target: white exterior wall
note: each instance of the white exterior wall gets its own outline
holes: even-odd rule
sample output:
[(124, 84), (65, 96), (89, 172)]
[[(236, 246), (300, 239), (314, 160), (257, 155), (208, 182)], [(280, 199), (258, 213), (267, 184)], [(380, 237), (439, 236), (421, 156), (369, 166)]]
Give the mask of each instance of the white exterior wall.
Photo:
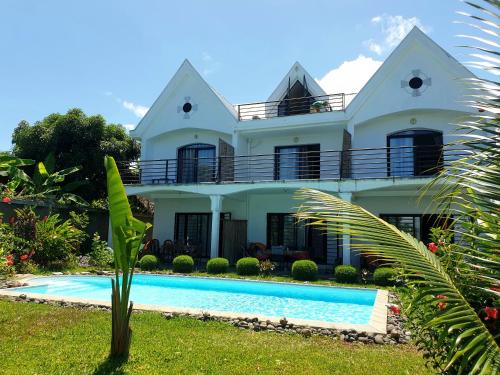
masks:
[[(174, 238), (175, 212), (211, 212), (210, 194), (225, 194), (220, 212), (231, 212), (233, 219), (247, 220), (248, 242), (267, 242), (267, 213), (293, 213), (298, 203), (292, 197), (295, 189), (304, 185), (337, 193), (352, 193), (352, 201), (377, 214), (411, 214), (434, 213), (428, 206), (429, 198), (417, 203), (418, 191), (427, 179), (409, 177), (398, 179), (387, 179), (387, 136), (398, 131), (413, 129), (437, 130), (443, 132), (443, 143), (454, 141), (455, 124), (471, 112), (462, 102), (466, 92), (463, 79), (473, 77), (468, 71), (416, 28), (401, 43), (344, 111), (339, 111), (279, 117), (258, 120), (238, 121), (234, 108), (211, 88), (188, 62), (184, 62), (132, 135), (141, 139), (141, 160), (176, 159), (178, 148), (188, 144), (201, 143), (214, 145), (218, 156), (219, 137), (233, 145), (236, 156), (245, 155), (249, 157), (235, 159), (234, 171), (235, 183), (226, 180), (221, 184), (203, 184), (179, 186), (172, 184), (142, 185), (139, 190), (130, 189), (155, 200), (154, 236), (161, 241)], [(382, 148), (365, 156), (354, 150), (351, 159), (354, 180), (346, 178), (341, 181), (274, 181), (275, 147), (314, 144), (320, 143), (320, 151), (342, 151), (343, 129), (348, 130), (352, 136), (351, 149)], [(340, 153), (323, 154), (321, 156), (321, 180), (339, 176)], [(417, 70), (426, 83), (415, 96), (405, 85)], [(328, 237), (328, 263), (333, 263), (337, 245), (334, 238)], [(273, 93), (272, 98), (281, 98), (288, 86), (287, 77)], [(180, 109), (187, 100), (193, 105), (193, 110), (187, 115)], [(365, 173), (374, 166), (380, 179), (374, 179)], [(359, 265), (359, 258), (351, 255), (351, 262)], [(304, 69), (296, 64), (289, 74), (299, 70)]]
[(200, 143), (209, 144), (216, 147), (216, 156), (218, 155), (219, 139), (222, 139), (231, 144), (231, 135), (211, 130), (199, 129), (193, 129), (189, 128), (170, 132), (163, 134), (148, 140), (145, 149), (145, 160), (166, 159), (177, 159), (177, 149), (189, 144)]
[[(420, 129), (441, 131), (443, 135), (443, 143), (446, 144), (457, 140), (456, 133), (456, 123), (464, 119), (464, 114), (445, 110), (435, 110), (431, 111), (415, 110), (409, 110), (407, 111), (388, 115), (367, 121), (365, 123), (358, 125), (353, 129), (352, 146), (353, 149), (362, 149), (383, 148), (379, 150), (356, 151), (352, 153), (353, 178), (361, 178), (367, 174), (377, 172), (377, 177), (386, 177), (387, 168), (384, 164), (387, 159), (387, 150), (383, 149), (387, 146), (387, 136), (398, 131)], [(449, 156), (445, 161), (450, 161)]]

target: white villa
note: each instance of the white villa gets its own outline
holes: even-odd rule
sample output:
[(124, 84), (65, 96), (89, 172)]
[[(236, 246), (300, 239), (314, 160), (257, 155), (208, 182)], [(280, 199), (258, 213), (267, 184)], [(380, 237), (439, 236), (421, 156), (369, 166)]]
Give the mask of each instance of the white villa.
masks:
[(326, 93), (299, 63), (295, 63), (265, 102), (233, 105), (211, 87), (186, 59), (131, 135), (141, 142), (141, 160), (121, 164), (120, 169), (128, 194), (144, 196), (155, 202), (153, 237), (163, 243), (167, 240), (177, 243), (191, 243), (199, 259), (223, 256), (234, 262), (245, 255), (248, 243), (263, 243), (275, 257), (307, 257), (332, 271), (335, 264), (361, 265), (362, 259), (349, 251), (350, 238), (329, 235), (297, 221), (293, 215), (299, 202), (292, 197), (298, 188), (308, 187), (325, 191), (357, 204), (426, 241), (437, 214), (428, 210), (429, 199), (417, 202), (419, 191), (453, 156), (442, 151), (442, 145), (453, 140), (455, 124), (472, 112), (463, 102), (465, 90), (464, 78), (473, 77), (472, 73), (415, 27), (386, 60), (359, 93)]

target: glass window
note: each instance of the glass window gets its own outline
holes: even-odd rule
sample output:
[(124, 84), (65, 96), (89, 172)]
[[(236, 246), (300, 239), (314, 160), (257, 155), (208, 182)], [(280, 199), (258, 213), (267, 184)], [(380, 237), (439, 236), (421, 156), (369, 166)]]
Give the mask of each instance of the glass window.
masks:
[(184, 245), (189, 243), (195, 251), (199, 257), (210, 257), (211, 220), (211, 213), (176, 213), (175, 218), (175, 241), (181, 241)]
[(428, 130), (406, 130), (388, 136), (387, 144), (388, 148), (388, 172), (389, 176), (420, 176), (433, 175), (440, 171), (442, 167), (442, 152), (443, 140), (441, 132)]
[(208, 182), (215, 181), (216, 173), (216, 165), (215, 146), (206, 144), (193, 144), (182, 147), (178, 149), (177, 169), (177, 179), (179, 183)]
[(430, 242), (431, 228), (439, 227), (444, 228), (448, 227), (451, 222), (446, 219), (435, 214), (426, 214), (422, 215), (418, 214), (381, 214), (380, 217), (391, 224), (397, 227), (397, 228), (410, 234), (426, 243)]
[(326, 262), (326, 235), (325, 231), (312, 226), (306, 225), (305, 221), (299, 221), (292, 214), (284, 213), (269, 213), (267, 220), (267, 241), (269, 247), (276, 246), (284, 246), (291, 251), (308, 251), (311, 259), (322, 263)]
[(275, 147), (275, 180), (281, 180), (308, 179), (318, 179), (320, 176), (320, 144), (314, 144), (312, 145), (284, 146)]
[(286, 95), (283, 99), (278, 105), (278, 116), (286, 116), (300, 114), (309, 113), (311, 104), (316, 100), (310, 93), (307, 88), (300, 81), (296, 81), (288, 90)]

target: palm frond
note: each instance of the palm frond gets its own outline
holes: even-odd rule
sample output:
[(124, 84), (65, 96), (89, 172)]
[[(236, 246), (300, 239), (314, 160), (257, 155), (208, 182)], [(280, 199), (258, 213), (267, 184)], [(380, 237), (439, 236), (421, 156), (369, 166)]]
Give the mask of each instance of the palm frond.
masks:
[(375, 255), (386, 261), (400, 264), (408, 280), (408, 286), (419, 286), (419, 293), (413, 300), (411, 308), (422, 305), (426, 305), (437, 310), (436, 305), (438, 301), (435, 296), (440, 294), (446, 297), (446, 309), (435, 313), (435, 317), (426, 324), (432, 327), (438, 328), (450, 333), (460, 332), (448, 356), (447, 367), (456, 366), (460, 371), (474, 367), (478, 363), (482, 373), (493, 373), (500, 357), (500, 349), (493, 336), (473, 308), (463, 296), (437, 257), (420, 241), (379, 218), (363, 208), (331, 195), (315, 190), (306, 189), (298, 191), (297, 195), (303, 202), (296, 213), (299, 219), (311, 221), (312, 225), (319, 225), (332, 233), (351, 236), (351, 249), (369, 255)]

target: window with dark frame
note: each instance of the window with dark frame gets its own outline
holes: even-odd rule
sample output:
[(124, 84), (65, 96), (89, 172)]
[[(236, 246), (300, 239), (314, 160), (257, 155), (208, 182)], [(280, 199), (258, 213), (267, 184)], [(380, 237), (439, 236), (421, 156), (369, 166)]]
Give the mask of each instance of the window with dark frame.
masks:
[(391, 134), (387, 137), (388, 157), (388, 176), (432, 176), (439, 172), (443, 166), (442, 154), (443, 146), (443, 137), (441, 132), (432, 130), (406, 130)]
[(189, 241), (191, 245), (195, 248), (198, 254), (197, 255), (203, 258), (210, 258), (211, 234), (211, 221), (212, 213), (175, 213), (175, 229), (174, 238), (176, 242), (181, 241), (185, 244)]
[(427, 244), (430, 240), (431, 233), (431, 229), (436, 227), (447, 228), (449, 225), (449, 219), (443, 218), (436, 214), (380, 214), (380, 218), (393, 225), (403, 231), (408, 233)]
[(177, 168), (177, 182), (180, 183), (207, 182), (215, 181), (216, 175), (216, 148), (214, 145), (206, 144), (190, 144), (182, 147), (178, 149)]
[(311, 258), (317, 262), (322, 263), (326, 263), (327, 251), (327, 240), (326, 231), (313, 226), (308, 225), (303, 221), (299, 221), (293, 214), (287, 213), (267, 213), (267, 243), (268, 247), (277, 246), (284, 246), (291, 251), (299, 250), (300, 251), (304, 250), (309, 252)]
[(285, 116), (301, 114), (310, 113), (310, 109), (311, 105), (316, 99), (312, 97), (309, 91), (306, 86), (297, 80), (288, 90), (287, 95), (283, 99), (278, 105), (278, 116)]
[(320, 179), (320, 144), (312, 144), (308, 145), (286, 146), (275, 146), (275, 164), (274, 179), (277, 180)]

